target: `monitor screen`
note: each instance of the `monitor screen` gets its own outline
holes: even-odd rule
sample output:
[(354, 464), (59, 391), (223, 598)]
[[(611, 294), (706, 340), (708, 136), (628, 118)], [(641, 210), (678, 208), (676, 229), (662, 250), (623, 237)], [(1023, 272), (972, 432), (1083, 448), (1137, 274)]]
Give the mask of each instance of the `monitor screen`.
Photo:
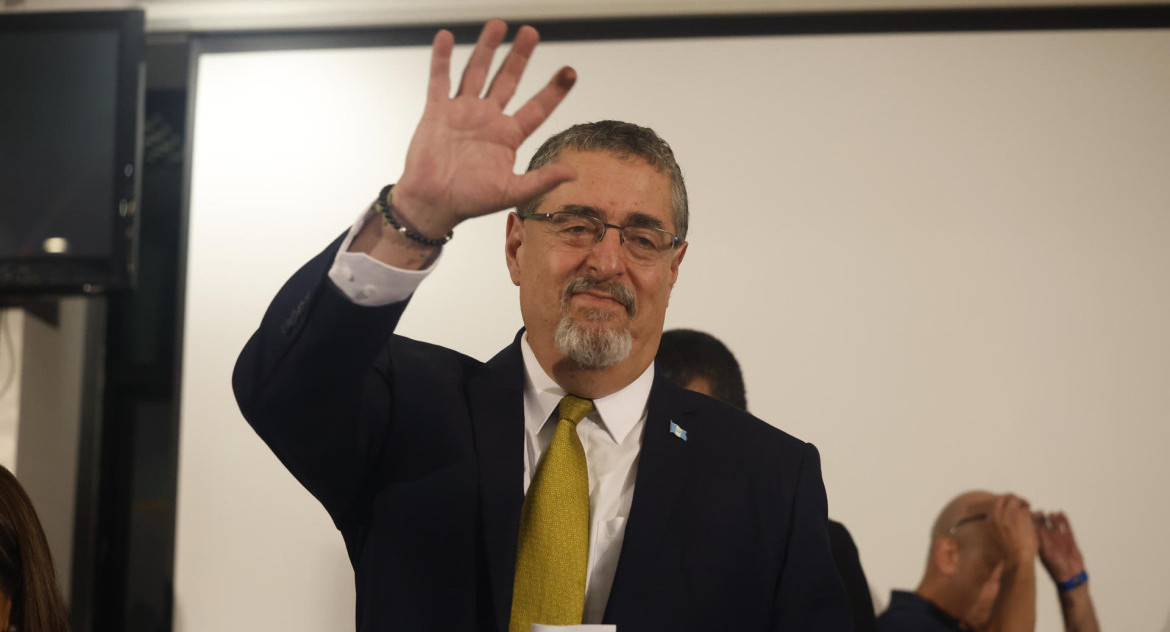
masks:
[(0, 292), (97, 292), (130, 285), (133, 281), (143, 52), (143, 22), (140, 10), (0, 16), (0, 107)]

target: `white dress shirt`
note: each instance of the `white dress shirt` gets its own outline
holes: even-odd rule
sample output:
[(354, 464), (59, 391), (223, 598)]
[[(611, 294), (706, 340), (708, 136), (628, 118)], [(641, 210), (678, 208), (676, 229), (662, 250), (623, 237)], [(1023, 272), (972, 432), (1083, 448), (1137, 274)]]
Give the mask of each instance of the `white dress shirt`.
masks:
[[(633, 496), (638, 460), (654, 371), (653, 363), (635, 381), (616, 393), (594, 400), (594, 411), (576, 427), (585, 451), (589, 478), (590, 504), (590, 527), (584, 623), (600, 623), (610, 594)], [(385, 305), (407, 299), (438, 262), (421, 271), (405, 270), (386, 265), (363, 253), (347, 252), (352, 239), (374, 212), (372, 208), (359, 218), (343, 241), (328, 275), (337, 287), (356, 304), (368, 306)], [(528, 342), (526, 333), (520, 342), (526, 375), (524, 394), (524, 420), (525, 432), (523, 485), (526, 492), (542, 456), (550, 444), (558, 421), (553, 415), (561, 398), (568, 394), (540, 366)]]
[[(594, 411), (577, 425), (577, 432), (585, 451), (589, 478), (590, 506), (590, 527), (584, 623), (601, 623), (612, 585), (632, 500), (639, 454), (654, 371), (652, 363), (635, 381), (616, 393), (594, 400)], [(542, 456), (549, 446), (559, 421), (555, 413), (561, 398), (569, 394), (548, 376), (538, 362), (528, 342), (526, 333), (520, 342), (527, 377), (524, 391), (525, 427), (524, 486), (526, 492)]]
[(406, 270), (386, 265), (364, 253), (348, 252), (351, 242), (368, 220), (380, 221), (372, 205), (352, 226), (340, 247), (328, 275), (337, 287), (354, 303), (365, 306), (380, 306), (402, 301), (411, 296), (421, 282), (434, 268), (439, 259), (423, 270)]

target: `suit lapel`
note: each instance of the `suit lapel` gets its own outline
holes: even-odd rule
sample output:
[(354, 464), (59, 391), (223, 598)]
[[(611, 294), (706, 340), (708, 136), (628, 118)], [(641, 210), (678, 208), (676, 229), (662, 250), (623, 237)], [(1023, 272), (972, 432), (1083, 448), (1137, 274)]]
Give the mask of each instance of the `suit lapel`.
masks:
[(504, 632), (508, 627), (520, 516), (523, 503), (523, 456), (524, 432), (523, 394), (524, 372), (518, 335), (515, 342), (488, 362), (479, 374), (468, 383), (468, 395), (477, 453), (480, 494), (480, 508), (493, 607), (498, 629)]
[(665, 536), (673, 508), (686, 482), (694, 455), (702, 437), (690, 435), (685, 441), (671, 431), (671, 423), (675, 422), (682, 428), (688, 428), (689, 411), (681, 408), (678, 403), (679, 388), (656, 373), (650, 397), (647, 420), (644, 428), (633, 499), (613, 584), (603, 620), (608, 623), (635, 620), (639, 602), (639, 589), (652, 579), (651, 571)]

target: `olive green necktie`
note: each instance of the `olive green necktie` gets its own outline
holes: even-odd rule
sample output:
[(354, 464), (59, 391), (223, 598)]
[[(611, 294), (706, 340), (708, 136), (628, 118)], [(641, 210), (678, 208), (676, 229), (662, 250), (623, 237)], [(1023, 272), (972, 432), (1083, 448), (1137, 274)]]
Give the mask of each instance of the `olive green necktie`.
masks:
[(531, 624), (568, 625), (581, 624), (584, 609), (589, 533), (589, 489), (587, 465), (584, 450), (575, 427), (593, 408), (593, 401), (568, 395), (559, 403), (559, 421), (552, 441), (538, 467), (527, 492), (522, 512), (509, 632), (529, 632)]

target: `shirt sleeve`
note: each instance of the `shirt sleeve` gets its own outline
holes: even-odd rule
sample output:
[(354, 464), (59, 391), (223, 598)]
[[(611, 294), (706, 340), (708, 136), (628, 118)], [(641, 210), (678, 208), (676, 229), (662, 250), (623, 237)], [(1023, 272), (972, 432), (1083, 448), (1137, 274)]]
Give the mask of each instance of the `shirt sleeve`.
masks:
[(356, 221), (343, 241), (327, 276), (349, 300), (358, 305), (367, 306), (382, 306), (407, 300), (435, 267), (438, 258), (422, 270), (406, 270), (385, 264), (364, 253), (348, 252), (351, 242), (365, 224), (375, 216), (372, 205)]

